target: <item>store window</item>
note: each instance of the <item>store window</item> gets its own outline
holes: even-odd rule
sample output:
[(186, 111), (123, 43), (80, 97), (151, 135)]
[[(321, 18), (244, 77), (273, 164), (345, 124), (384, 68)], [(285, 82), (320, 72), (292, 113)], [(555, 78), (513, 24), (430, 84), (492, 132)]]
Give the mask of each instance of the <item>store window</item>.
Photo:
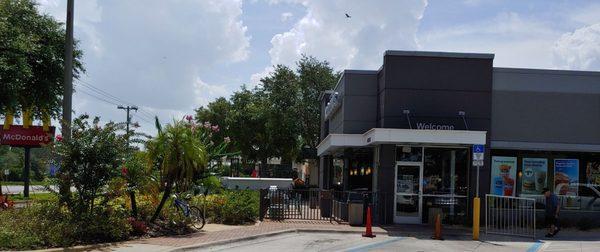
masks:
[(437, 195), (442, 194), (463, 195), (467, 195), (468, 181), (467, 175), (468, 169), (468, 150), (465, 148), (425, 148), (425, 154), (423, 176), (423, 193)]
[(422, 160), (422, 154), (423, 148), (421, 147), (401, 146), (397, 146), (396, 151), (396, 161), (407, 162), (421, 162)]
[(355, 151), (350, 159), (348, 172), (349, 174), (349, 190), (372, 190), (372, 177), (374, 171), (373, 164), (373, 149), (361, 149)]
[(541, 193), (543, 188), (548, 188), (559, 197), (561, 208), (576, 213), (580, 211), (600, 211), (600, 153), (570, 152), (537, 151), (517, 150), (501, 150), (493, 149), (492, 153), (491, 170), (490, 193), (498, 195), (511, 195), (515, 196), (533, 198), (543, 207), (545, 199)]
[(343, 176), (344, 160), (341, 158), (334, 158), (333, 161), (333, 182), (332, 180), (333, 185), (332, 185), (335, 190), (342, 191), (343, 189)]
[(433, 223), (433, 218), (438, 214), (442, 214), (444, 224), (457, 224), (466, 222), (468, 201), (468, 183), (469, 151), (465, 148), (440, 148), (424, 147), (423, 175), (423, 223)]

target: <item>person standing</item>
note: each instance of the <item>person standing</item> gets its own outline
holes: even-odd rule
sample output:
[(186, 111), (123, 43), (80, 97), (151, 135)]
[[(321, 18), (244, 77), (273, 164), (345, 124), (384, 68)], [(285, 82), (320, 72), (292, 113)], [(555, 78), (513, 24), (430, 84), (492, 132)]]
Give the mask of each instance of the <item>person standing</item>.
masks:
[(559, 213), (560, 209), (558, 201), (558, 197), (547, 188), (543, 188), (542, 193), (544, 194), (546, 203), (545, 206), (545, 222), (548, 227), (548, 232), (545, 237), (552, 237), (556, 235), (560, 230), (558, 226), (558, 221)]

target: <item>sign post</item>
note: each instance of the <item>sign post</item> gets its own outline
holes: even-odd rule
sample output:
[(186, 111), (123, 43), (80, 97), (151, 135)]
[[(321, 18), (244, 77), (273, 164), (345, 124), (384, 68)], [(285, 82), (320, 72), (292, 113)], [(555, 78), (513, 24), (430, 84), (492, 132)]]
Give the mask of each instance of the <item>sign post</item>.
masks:
[(30, 172), (31, 163), (30, 158), (30, 152), (31, 148), (41, 147), (52, 142), (54, 138), (55, 127), (49, 127), (35, 126), (31, 126), (27, 124), (23, 125), (10, 125), (6, 124), (4, 125), (0, 125), (0, 145), (8, 145), (14, 147), (24, 147), (24, 165), (23, 172), (24, 192), (23, 190), (24, 197), (29, 198)]
[(480, 167), (483, 166), (484, 154), (484, 145), (473, 145), (472, 149), (473, 163), (477, 170), (476, 175), (476, 192), (473, 203), (473, 240), (479, 240), (480, 216), (480, 209), (479, 186), (479, 179)]

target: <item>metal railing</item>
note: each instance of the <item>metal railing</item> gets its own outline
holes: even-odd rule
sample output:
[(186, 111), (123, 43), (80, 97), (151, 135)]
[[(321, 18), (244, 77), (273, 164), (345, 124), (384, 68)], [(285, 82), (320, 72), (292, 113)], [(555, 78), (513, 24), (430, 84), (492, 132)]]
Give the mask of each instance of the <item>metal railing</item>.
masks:
[(276, 190), (261, 190), (261, 215), (272, 220), (297, 219), (308, 220), (329, 220), (331, 214), (322, 212), (320, 208), (321, 200), (328, 198), (327, 191), (313, 190), (278, 189)]
[(348, 222), (348, 208), (350, 204), (359, 204), (364, 208), (363, 212), (366, 213), (366, 205), (372, 206), (372, 219), (374, 223), (379, 222), (381, 216), (386, 214), (385, 208), (386, 198), (387, 194), (367, 191), (340, 191), (316, 189), (260, 189), (260, 219), (282, 220), (289, 219), (312, 220), (326, 220), (340, 222)]
[(516, 197), (492, 195), (486, 194), (485, 211), (486, 234), (497, 234), (530, 237), (535, 239), (536, 225), (536, 206), (535, 199)]

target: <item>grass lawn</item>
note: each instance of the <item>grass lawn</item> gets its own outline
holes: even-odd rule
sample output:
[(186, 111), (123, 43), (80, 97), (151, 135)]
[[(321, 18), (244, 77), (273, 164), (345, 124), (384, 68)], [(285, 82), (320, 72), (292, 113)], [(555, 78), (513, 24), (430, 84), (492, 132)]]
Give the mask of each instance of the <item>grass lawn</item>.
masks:
[[(19, 185), (21, 186), (25, 183), (21, 181), (0, 181), (0, 185), (4, 185), (19, 186)], [(32, 181), (31, 180), (30, 185), (46, 185), (49, 183), (42, 181)]]
[[(56, 196), (54, 194), (50, 193), (30, 193), (29, 198), (27, 199), (35, 201), (42, 200), (51, 200), (56, 198)], [(16, 201), (17, 200), (24, 200), (27, 198), (24, 198), (23, 194), (19, 194), (15, 195), (11, 195), (10, 198), (11, 199)]]

